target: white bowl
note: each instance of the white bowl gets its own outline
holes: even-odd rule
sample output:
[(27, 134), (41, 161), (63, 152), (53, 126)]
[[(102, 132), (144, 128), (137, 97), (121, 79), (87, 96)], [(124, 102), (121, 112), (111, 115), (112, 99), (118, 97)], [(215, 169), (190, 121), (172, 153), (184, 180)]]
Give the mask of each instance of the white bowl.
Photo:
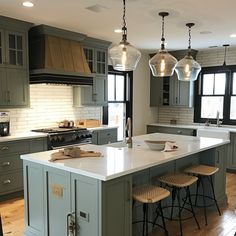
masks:
[(151, 150), (157, 150), (161, 151), (159, 150), (164, 150), (165, 145), (166, 141), (161, 141), (149, 140), (145, 140), (145, 142)]

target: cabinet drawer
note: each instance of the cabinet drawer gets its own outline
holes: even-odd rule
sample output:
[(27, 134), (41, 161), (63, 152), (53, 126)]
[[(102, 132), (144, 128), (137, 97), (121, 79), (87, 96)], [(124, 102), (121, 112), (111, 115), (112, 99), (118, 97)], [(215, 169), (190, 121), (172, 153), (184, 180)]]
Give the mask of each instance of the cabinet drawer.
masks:
[(0, 175), (0, 195), (2, 195), (8, 193), (9, 193), (24, 189), (23, 188), (23, 172), (22, 170), (17, 172), (3, 175)]
[(10, 171), (20, 169), (24, 168), (23, 167), (23, 161), (21, 160), (19, 155), (15, 154), (10, 156), (5, 156), (4, 158), (0, 158), (0, 173), (7, 172), (5, 171)]
[(104, 130), (99, 132), (98, 135), (98, 145), (106, 144), (108, 143), (112, 143), (117, 141), (117, 130), (115, 129), (110, 129), (108, 130)]
[(15, 153), (20, 152), (28, 152), (29, 150), (29, 142), (27, 141), (15, 141), (13, 142), (6, 142), (0, 143), (0, 156), (7, 154)]

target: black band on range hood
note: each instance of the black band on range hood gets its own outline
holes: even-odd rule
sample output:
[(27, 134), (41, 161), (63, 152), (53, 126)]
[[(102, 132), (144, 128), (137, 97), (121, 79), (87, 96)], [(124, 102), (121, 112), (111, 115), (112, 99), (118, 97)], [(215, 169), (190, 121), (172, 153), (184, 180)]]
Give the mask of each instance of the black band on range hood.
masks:
[(85, 75), (81, 74), (78, 75), (74, 73), (73, 72), (69, 74), (70, 73), (65, 74), (61, 73), (50, 72), (45, 70), (34, 70), (30, 71), (30, 84), (39, 84), (43, 83), (54, 84), (58, 84), (77, 85), (87, 85), (92, 86), (93, 84), (93, 79), (94, 75), (93, 74), (89, 75)]

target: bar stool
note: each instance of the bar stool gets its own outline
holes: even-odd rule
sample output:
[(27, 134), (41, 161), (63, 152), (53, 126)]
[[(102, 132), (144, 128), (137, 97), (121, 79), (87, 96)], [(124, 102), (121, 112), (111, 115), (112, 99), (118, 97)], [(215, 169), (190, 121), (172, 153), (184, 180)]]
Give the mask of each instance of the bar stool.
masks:
[[(198, 178), (196, 177), (181, 173), (176, 173), (172, 174), (168, 174), (160, 177), (158, 179), (161, 183), (161, 185), (164, 184), (172, 189), (172, 199), (171, 212), (171, 216), (170, 218), (172, 221), (173, 217), (173, 209), (174, 207), (178, 207), (178, 215), (177, 219), (179, 222), (181, 236), (183, 235), (182, 222), (182, 218), (181, 214), (183, 209), (185, 209), (191, 212), (199, 229), (200, 229), (200, 227), (195, 214), (192, 203), (191, 198), (189, 187), (196, 182), (197, 182)], [(180, 191), (185, 188), (186, 194), (186, 198), (183, 204), (181, 204), (180, 197)], [(184, 207), (187, 199), (188, 199), (191, 209), (188, 209)], [(177, 195), (177, 200), (178, 204), (177, 206), (173, 206)]]
[[(143, 221), (137, 221), (132, 223), (136, 223), (143, 222), (143, 236), (145, 235), (145, 226), (146, 228), (146, 236), (148, 235), (148, 223), (150, 223), (154, 226), (153, 222), (148, 221), (148, 204), (158, 203), (158, 207), (161, 215), (163, 225), (155, 224), (157, 225), (163, 229), (164, 229), (166, 236), (168, 236), (168, 231), (167, 231), (164, 218), (161, 203), (161, 201), (166, 198), (170, 195), (169, 191), (163, 188), (148, 184), (143, 185), (139, 186), (133, 188), (133, 199), (138, 202), (143, 203)], [(157, 215), (156, 219), (159, 216)]]
[[(205, 225), (207, 225), (207, 218), (206, 207), (210, 206), (211, 205), (206, 206), (206, 198), (211, 199), (213, 200), (218, 211), (219, 215), (221, 215), (221, 214), (215, 195), (215, 193), (212, 179), (212, 175), (213, 175), (220, 169), (218, 168), (213, 166), (203, 165), (195, 165), (197, 166), (192, 166), (185, 169), (184, 172), (191, 174), (198, 177), (196, 192), (195, 197), (195, 206), (197, 206), (197, 202), (198, 196), (202, 196), (203, 198), (203, 204), (205, 220)], [(205, 191), (204, 180), (202, 179), (207, 178), (210, 184), (212, 192), (212, 196), (206, 196)], [(199, 194), (198, 191), (200, 184), (202, 185), (202, 194)]]

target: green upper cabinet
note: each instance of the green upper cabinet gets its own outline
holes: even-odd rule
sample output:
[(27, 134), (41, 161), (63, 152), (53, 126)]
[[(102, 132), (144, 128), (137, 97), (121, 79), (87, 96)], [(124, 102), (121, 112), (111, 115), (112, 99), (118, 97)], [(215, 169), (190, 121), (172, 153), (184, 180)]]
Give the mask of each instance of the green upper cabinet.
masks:
[(29, 82), (28, 59), (28, 30), (33, 24), (26, 22), (2, 16), (0, 16), (0, 76), (1, 74), (0, 81), (1, 86), (0, 93), (0, 107), (7, 108), (20, 107), (24, 107), (28, 106), (29, 102)]
[[(154, 77), (150, 70), (150, 106), (176, 106), (191, 107), (193, 106), (194, 86), (194, 82), (189, 82), (179, 81), (177, 77), (177, 74), (174, 72), (173, 76), (160, 78)], [(180, 60), (186, 55), (187, 51), (185, 50), (181, 50), (177, 51), (169, 52), (174, 56), (175, 56), (177, 60)], [(198, 51), (192, 50), (192, 51), (192, 55), (195, 59), (197, 52)], [(152, 56), (154, 55), (149, 55)]]
[(84, 52), (91, 72), (95, 74), (93, 81), (93, 86), (75, 87), (73, 92), (74, 94), (74, 106), (102, 106), (107, 105), (107, 86), (108, 64), (108, 49), (110, 42), (93, 38), (87, 37), (83, 43)]

